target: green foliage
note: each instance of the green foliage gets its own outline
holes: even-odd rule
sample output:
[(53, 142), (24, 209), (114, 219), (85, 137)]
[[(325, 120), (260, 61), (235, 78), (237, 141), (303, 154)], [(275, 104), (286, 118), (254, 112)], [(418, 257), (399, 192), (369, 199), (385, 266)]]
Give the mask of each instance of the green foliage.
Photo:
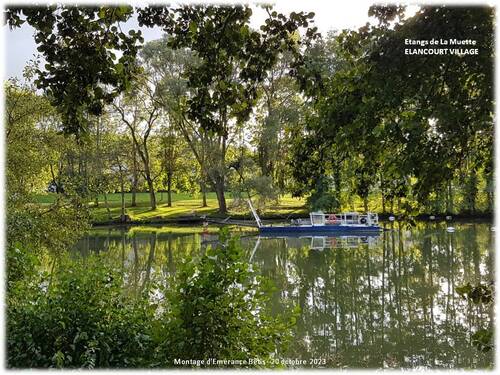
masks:
[(24, 247), (31, 249), (31, 251), (48, 250), (54, 253), (63, 252), (80, 237), (88, 228), (88, 210), (77, 197), (58, 197), (55, 203), (49, 206), (41, 207), (33, 204), (19, 205), (11, 205), (7, 212), (7, 241), (9, 244), (20, 243)]
[(330, 189), (331, 181), (327, 178), (323, 177), (318, 179), (318, 183), (312, 193), (307, 199), (307, 203), (312, 211), (317, 211), (332, 212), (336, 210), (340, 207), (339, 200), (336, 194)]
[[(134, 29), (127, 36), (117, 28), (133, 15), (132, 7), (79, 7), (59, 5), (33, 8), (8, 7), (7, 22), (13, 28), (26, 22), (36, 29), (36, 41), (48, 63), (45, 71), (35, 63), (26, 68), (27, 78), (38, 77), (36, 82), (48, 96), (38, 95), (34, 89), (12, 81), (6, 84), (8, 189), (14, 192), (39, 193), (50, 184), (60, 193), (70, 191), (84, 200), (95, 199), (97, 206), (100, 194), (121, 190), (151, 190), (151, 207), (155, 207), (154, 190), (215, 191), (222, 215), (227, 212), (225, 192), (234, 188), (234, 195), (260, 194), (263, 203), (276, 202), (276, 196), (291, 192), (298, 197), (314, 194), (320, 177), (333, 178), (332, 192), (323, 206), (355, 207), (359, 197), (371, 206), (414, 215), (430, 210), (474, 213), (493, 209), (492, 42), (492, 10), (487, 7), (424, 7), (409, 19), (403, 16), (404, 7), (373, 7), (369, 13), (379, 18), (379, 24), (365, 26), (356, 31), (345, 30), (319, 39), (310, 13), (294, 12), (287, 16), (264, 6), (268, 18), (258, 30), (250, 29), (251, 7), (208, 5), (136, 8), (139, 23), (149, 27), (160, 26), (167, 32), (163, 39), (141, 46), (141, 55), (136, 59), (142, 39)], [(456, 37), (457, 31), (483, 45), (477, 58), (429, 56), (429, 64), (412, 64), (416, 56), (406, 56), (398, 46), (407, 38)], [(107, 112), (105, 106), (125, 93), (146, 105), (127, 106), (123, 114), (127, 120), (134, 118), (135, 147), (117, 124), (116, 113)], [(61, 137), (60, 129), (86, 137)], [(461, 191), (445, 192), (449, 181)], [(250, 147), (245, 139), (250, 126), (253, 133)], [(13, 193), (7, 197), (25, 207)], [(237, 177), (231, 167), (239, 163)], [(141, 84), (144, 97), (136, 95)], [(123, 57), (113, 56), (118, 48)], [(113, 213), (108, 209), (105, 216), (109, 219)], [(84, 49), (87, 53), (83, 59), (79, 56)]]
[[(154, 279), (137, 296), (127, 292), (122, 269), (117, 269), (107, 263), (105, 256), (92, 256), (87, 258), (60, 256), (50, 272), (37, 272), (37, 260), (28, 252), (17, 246), (8, 252), (7, 351), (8, 366), (15, 368), (75, 368), (172, 367), (175, 359), (229, 359), (270, 358), (285, 349), (295, 323), (297, 311), (290, 311), (281, 316), (274, 316), (269, 312), (270, 285), (246, 260), (237, 238), (229, 238), (226, 232), (221, 232), (221, 245), (209, 250), (197, 261), (188, 261), (162, 291)], [(160, 290), (165, 298), (156, 298)]]
[[(276, 206), (279, 201), (278, 191), (277, 187), (273, 184), (272, 177), (268, 176), (251, 176), (246, 182), (245, 190), (252, 193), (256, 194), (257, 200), (256, 206), (260, 211), (266, 207), (271, 207)], [(246, 202), (245, 200), (245, 204), (248, 205)]]
[(7, 281), (7, 290), (11, 290), (11, 289), (15, 283), (23, 279), (29, 279), (36, 274), (36, 270), (40, 265), (40, 261), (36, 254), (25, 248), (19, 243), (15, 243), (8, 246), (6, 250), (6, 259)]
[[(126, 34), (118, 30), (119, 22), (126, 22), (134, 12), (131, 6), (104, 7), (83, 7), (59, 5), (48, 5), (40, 7), (9, 7), (6, 12), (6, 21), (11, 28), (17, 27), (26, 22), (35, 29), (35, 41), (38, 45), (38, 51), (42, 53), (46, 61), (44, 70), (38, 69), (36, 83), (38, 88), (45, 90), (54, 106), (60, 111), (65, 132), (80, 135), (88, 130), (88, 114), (101, 116), (105, 104), (109, 104), (117, 94), (129, 87), (132, 75), (137, 73), (138, 69), (135, 60), (138, 49), (138, 43), (143, 41), (140, 31), (132, 31)], [(115, 54), (116, 50), (122, 54), (118, 59)]]
[[(226, 132), (218, 117), (222, 109), (224, 116), (242, 121), (250, 115), (257, 94), (255, 85), (274, 64), (278, 53), (290, 50), (296, 58), (296, 65), (300, 65), (301, 59), (299, 47), (317, 36), (316, 28), (307, 28), (315, 13), (292, 12), (289, 17), (273, 12), (267, 7), (269, 18), (259, 31), (250, 29), (249, 22), (252, 11), (248, 6), (217, 6), (185, 5), (177, 8), (161, 7), (137, 8), (139, 26), (159, 26), (170, 35), (170, 45), (175, 49), (187, 47), (198, 53), (203, 62), (199, 67), (188, 72), (189, 86), (194, 89), (194, 95), (190, 98), (188, 114), (204, 128), (221, 133)], [(6, 14), (6, 22), (11, 28), (18, 27), (25, 22), (36, 29), (35, 40), (47, 63), (44, 71), (38, 70), (37, 85), (48, 93), (54, 106), (60, 111), (66, 133), (80, 134), (87, 131), (87, 114), (101, 115), (105, 104), (109, 104), (119, 93), (129, 89), (132, 79), (140, 70), (135, 62), (139, 46), (143, 39), (140, 31), (131, 30), (127, 35), (119, 29), (120, 22), (126, 22), (134, 12), (131, 6), (103, 7), (82, 7), (59, 5), (42, 7), (8, 7)], [(237, 81), (232, 80), (233, 67), (229, 60), (240, 67)], [(305, 37), (301, 40), (298, 33), (301, 28), (306, 28)], [(116, 50), (121, 51), (121, 58), (114, 55)]]
[[(268, 19), (257, 31), (250, 28), (251, 7), (247, 6), (236, 6), (195, 5), (172, 9), (168, 17), (163, 19), (162, 25), (168, 34), (164, 41), (150, 43), (144, 50), (143, 56), (153, 77), (160, 82), (158, 87), (162, 94), (163, 107), (168, 114), (169, 120), (185, 137), (200, 166), (202, 184), (209, 183), (217, 194), (220, 213), (227, 213), (225, 197), (227, 166), (226, 155), (235, 134), (242, 132), (241, 125), (248, 120), (259, 99), (258, 85), (267, 78), (280, 56), (287, 53), (291, 61), (287, 73), (292, 73), (293, 67), (301, 64), (301, 49), (316, 37), (315, 28), (309, 28), (314, 13), (292, 12), (289, 17), (268, 10)], [(140, 16), (140, 24), (150, 25), (149, 21)], [(305, 30), (304, 38), (298, 38), (300, 30)]]
[(273, 317), (268, 310), (268, 306), (270, 286), (266, 280), (259, 276), (253, 266), (244, 260), (243, 253), (237, 238), (229, 238), (227, 231), (221, 231), (220, 236), (221, 244), (214, 248), (209, 248), (199, 261), (193, 260), (185, 263), (177, 277), (175, 290), (168, 292), (168, 312), (165, 316), (163, 323), (167, 329), (160, 352), (168, 356), (167, 362), (176, 359), (207, 359), (212, 358), (221, 359), (246, 360), (250, 358), (267, 359), (287, 343), (295, 320), (294, 316)]
[(140, 367), (149, 364), (152, 353), (150, 327), (154, 312), (154, 306), (149, 305), (146, 294), (135, 301), (123, 294), (123, 280), (120, 272), (106, 265), (101, 257), (72, 260), (63, 258), (51, 275), (43, 274), (29, 282), (20, 282), (9, 290), (7, 313), (7, 358), (9, 367), (22, 368), (63, 367), (67, 368), (80, 367), (86, 368), (103, 367)]
[[(252, 9), (247, 6), (199, 6), (184, 6), (174, 10), (171, 22), (163, 26), (170, 35), (169, 45), (174, 49), (189, 48), (199, 56), (200, 64), (193, 66), (187, 71), (188, 87), (194, 90), (194, 95), (188, 101), (188, 116), (206, 129), (222, 134), (227, 134), (226, 121), (233, 118), (240, 123), (248, 118), (257, 99), (256, 83), (261, 82), (275, 63), (279, 53), (289, 51), (293, 53), (295, 64), (300, 64), (301, 56), (299, 46), (307, 44), (316, 37), (316, 28), (308, 28), (315, 13), (292, 12), (289, 17), (268, 10), (268, 18), (259, 30), (252, 30), (249, 26)], [(306, 29), (305, 37), (301, 40), (291, 38), (302, 29)]]
[(58, 196), (50, 206), (40, 207), (32, 195), (45, 189), (51, 179), (47, 171), (52, 160), (49, 155), (57, 149), (60, 139), (54, 138), (52, 132), (44, 129), (44, 125), (54, 117), (54, 112), (45, 97), (37, 95), (33, 87), (22, 85), (15, 81), (9, 81), (4, 86), (6, 97), (6, 134), (7, 152), (6, 169), (7, 191), (6, 197), (7, 209), (7, 241), (10, 248), (32, 250), (43, 248), (56, 252), (65, 249), (77, 239), (87, 227), (87, 209), (72, 189), (71, 181), (68, 181), (66, 193)]
[[(332, 174), (339, 170), (347, 177), (353, 169), (354, 183), (349, 186), (349, 191), (363, 197), (368, 195), (367, 191), (377, 187), (377, 174), (383, 179), (382, 192), (389, 199), (408, 197), (417, 202), (420, 208), (425, 205), (429, 197), (461, 172), (465, 160), (471, 160), (468, 170), (471, 177), (466, 193), (469, 210), (473, 211), (478, 182), (473, 179), (474, 170), (489, 169), (492, 159), (493, 113), (493, 9), (489, 7), (422, 7), (413, 17), (402, 18), (402, 7), (373, 7), (371, 13), (379, 18), (379, 25), (367, 25), (356, 31), (345, 30), (306, 52), (306, 63), (301, 72), (306, 83), (302, 88), (311, 99), (313, 110), (302, 129), (296, 136), (294, 175), (299, 183), (297, 194), (313, 189), (319, 176)], [(437, 55), (425, 57), (404, 54), (404, 39), (456, 39), (458, 34), (463, 39), (476, 40), (481, 47), (479, 56), (453, 56)], [(322, 64), (318, 63), (318, 56), (325, 56)], [(328, 55), (335, 56), (335, 63), (328, 59)]]
[(478, 192), (478, 177), (476, 171), (468, 171), (468, 176), (465, 177), (464, 188), (464, 210), (470, 212), (475, 212), (476, 208), (476, 203)]
[(296, 81), (287, 74), (293, 63), (293, 59), (291, 53), (286, 53), (278, 57), (276, 64), (269, 72), (266, 77), (259, 85), (259, 98), (255, 112), (256, 120), (256, 125), (252, 131), (253, 135), (252, 143), (256, 149), (254, 158), (260, 170), (260, 174), (271, 179), (271, 187), (282, 193), (288, 190), (290, 183), (290, 171), (292, 162), (290, 148), (291, 129), (304, 119), (307, 108), (302, 97)]
[(45, 186), (47, 159), (43, 152), (41, 139), (44, 133), (41, 129), (36, 127), (36, 123), (53, 114), (53, 110), (45, 97), (36, 94), (34, 88), (12, 79), (4, 83), (4, 92), (6, 103), (4, 116), (5, 122), (5, 137), (7, 146), (6, 165), (7, 191), (14, 193), (9, 195), (10, 199), (20, 200), (28, 192), (42, 190)]

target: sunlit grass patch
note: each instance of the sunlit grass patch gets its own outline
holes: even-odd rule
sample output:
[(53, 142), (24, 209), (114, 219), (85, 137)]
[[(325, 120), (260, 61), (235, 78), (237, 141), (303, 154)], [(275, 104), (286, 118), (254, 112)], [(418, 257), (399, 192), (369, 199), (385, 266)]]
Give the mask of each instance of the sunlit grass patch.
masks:
[[(150, 209), (149, 193), (137, 193), (136, 198), (137, 206), (131, 208), (131, 193), (125, 193), (125, 214), (129, 216), (132, 221), (143, 222), (150, 222), (165, 219), (173, 219), (185, 216), (218, 215), (218, 202), (214, 193), (207, 194), (207, 207), (202, 207), (202, 202), (201, 195), (191, 195), (183, 193), (176, 193), (172, 194), (172, 207), (168, 207), (166, 200), (166, 193), (157, 193), (157, 207), (154, 211)], [(101, 223), (119, 219), (121, 212), (121, 194), (117, 193), (112, 193), (107, 195), (107, 208), (103, 196), (99, 196), (99, 204), (96, 208), (94, 201), (89, 202), (92, 222)], [(300, 198), (296, 198), (286, 195), (281, 198), (278, 204), (267, 207), (262, 211), (262, 215), (277, 216), (286, 216), (292, 214), (307, 214), (307, 210), (305, 206), (305, 199)], [(227, 194), (227, 203), (230, 208), (227, 216), (241, 217), (251, 215), (249, 208), (245, 206), (235, 209), (231, 209), (232, 198), (230, 194)], [(37, 195), (36, 200), (41, 204), (49, 204), (54, 202), (58, 195), (54, 193), (46, 193), (48, 194)]]

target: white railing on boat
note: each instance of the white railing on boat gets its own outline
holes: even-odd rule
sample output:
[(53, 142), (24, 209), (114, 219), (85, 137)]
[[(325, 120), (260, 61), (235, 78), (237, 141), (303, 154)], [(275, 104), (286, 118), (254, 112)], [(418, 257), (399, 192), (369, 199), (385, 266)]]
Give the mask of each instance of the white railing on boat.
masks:
[(315, 226), (332, 225), (364, 225), (369, 226), (378, 225), (378, 214), (374, 213), (360, 214), (355, 212), (341, 213), (334, 213), (326, 214), (320, 211), (320, 212), (311, 212), (309, 220), (302, 219), (296, 224), (301, 225), (311, 225)]

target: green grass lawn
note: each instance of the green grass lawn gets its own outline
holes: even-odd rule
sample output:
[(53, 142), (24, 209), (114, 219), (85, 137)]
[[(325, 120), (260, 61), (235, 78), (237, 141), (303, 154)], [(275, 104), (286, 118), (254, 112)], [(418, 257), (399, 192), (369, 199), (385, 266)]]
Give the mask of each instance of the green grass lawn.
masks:
[[(207, 193), (207, 203), (208, 207), (202, 207), (202, 198), (200, 194), (195, 195), (191, 195), (184, 193), (176, 193), (172, 194), (172, 207), (167, 207), (167, 193), (157, 193), (157, 209), (151, 210), (149, 204), (149, 193), (137, 193), (136, 198), (137, 207), (131, 207), (131, 193), (125, 194), (126, 213), (134, 221), (141, 221), (145, 222), (163, 219), (173, 219), (180, 216), (197, 215), (217, 215), (218, 205), (215, 193)], [(261, 214), (268, 216), (272, 216), (285, 217), (291, 214), (302, 213), (306, 214), (305, 200), (288, 196), (281, 198), (279, 204), (268, 208)], [(100, 223), (111, 221), (104, 203), (104, 196), (100, 195), (98, 208), (91, 202), (91, 217), (93, 222)], [(119, 218), (121, 210), (121, 195), (118, 193), (114, 193), (107, 196), (109, 206), (112, 220)], [(236, 217), (250, 214), (248, 207), (243, 207), (236, 209), (231, 207), (232, 202), (231, 193), (225, 194), (229, 210), (228, 216)], [(47, 193), (49, 194), (38, 195), (34, 198), (41, 204), (48, 204), (53, 203), (56, 199), (56, 193)]]
[[(156, 196), (157, 200), (157, 209), (151, 210), (149, 204), (149, 193), (137, 193), (136, 197), (137, 207), (131, 207), (131, 193), (125, 194), (126, 214), (130, 216), (131, 220), (145, 223), (159, 221), (166, 219), (173, 219), (184, 216), (203, 215), (218, 216), (218, 205), (215, 193), (207, 193), (207, 207), (202, 207), (202, 194), (172, 193), (172, 207), (167, 207), (167, 193), (158, 192)], [(289, 195), (282, 196), (278, 204), (268, 206), (260, 213), (263, 218), (277, 218), (288, 219), (292, 214), (304, 217), (308, 215), (309, 211), (304, 198), (293, 198)], [(91, 220), (95, 223), (105, 223), (120, 217), (121, 196), (118, 192), (107, 195), (111, 215), (110, 219), (104, 203), (104, 195), (99, 195), (99, 206), (95, 207), (94, 202), (89, 203), (91, 210)], [(252, 217), (248, 207), (244, 203), (239, 207), (235, 207), (230, 191), (225, 196), (229, 213), (223, 217), (230, 216), (235, 219), (245, 217)], [(351, 211), (364, 212), (363, 202), (359, 197), (353, 196), (350, 203), (346, 204), (339, 211)], [(382, 213), (382, 203), (379, 195), (372, 194), (369, 200), (368, 211)], [(49, 193), (34, 196), (41, 206), (53, 203), (56, 199), (56, 193)], [(394, 206), (395, 214), (401, 213)], [(388, 213), (390, 208), (388, 203), (386, 209)]]
[[(53, 193), (47, 193), (45, 194), (41, 194), (35, 195), (35, 199), (42, 204), (49, 204), (55, 202), (57, 194)], [(201, 202), (201, 195), (193, 196), (187, 193), (173, 193), (172, 198), (173, 202), (181, 200), (187, 200), (199, 198)], [(111, 204), (116, 204), (119, 206), (121, 203), (121, 193), (111, 193), (107, 195), (108, 202)], [(140, 203), (149, 204), (149, 193), (145, 192), (141, 192), (136, 194), (136, 203), (141, 204)], [(167, 193), (156, 192), (157, 202), (161, 202), (165, 203), (167, 200)], [(132, 197), (132, 193), (125, 193), (125, 201), (127, 206), (131, 205)], [(99, 203), (104, 205), (104, 195), (100, 193), (99, 198)], [(207, 195), (209, 198), (216, 199), (215, 193), (208, 193)]]

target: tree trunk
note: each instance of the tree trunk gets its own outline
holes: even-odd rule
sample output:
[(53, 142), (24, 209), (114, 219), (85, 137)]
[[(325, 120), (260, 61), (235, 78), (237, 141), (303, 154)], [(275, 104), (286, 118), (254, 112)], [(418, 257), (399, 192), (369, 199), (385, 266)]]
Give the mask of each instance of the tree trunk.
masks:
[(59, 184), (56, 180), (55, 174), (54, 172), (52, 163), (49, 164), (50, 168), (50, 169), (52, 180), (55, 186), (56, 191), (56, 195), (57, 194), (61, 193), (61, 190)]
[(169, 172), (167, 175), (167, 192), (168, 194), (167, 199), (167, 203), (168, 207), (172, 207), (172, 188), (171, 190), (172, 184), (172, 173)]
[(135, 185), (132, 185), (132, 192), (131, 203), (131, 207), (135, 207), (137, 206), (136, 199), (136, 190), (137, 190)]
[(120, 179), (121, 197), (121, 215), (122, 221), (125, 216), (125, 200), (124, 183), (124, 179), (123, 174), (120, 174)]
[(157, 207), (156, 202), (156, 198), (154, 190), (154, 185), (152, 180), (150, 176), (148, 174), (146, 177), (150, 198), (150, 204), (151, 210), (155, 210)]
[(363, 198), (364, 210), (366, 214), (368, 211), (368, 197), (365, 197)]
[(105, 206), (107, 211), (108, 217), (111, 221), (112, 217), (108, 202), (107, 197), (107, 193), (104, 193), (104, 198)]
[(138, 177), (136, 151), (135, 143), (133, 143), (133, 147), (132, 152), (133, 157), (132, 186), (131, 185), (132, 196), (131, 207), (136, 207), (137, 205), (136, 200), (136, 196), (138, 181)]
[(207, 197), (206, 190), (204, 190), (202, 194), (202, 207), (208, 207), (207, 201)]
[(224, 181), (223, 177), (219, 176), (215, 179), (214, 187), (216, 194), (218, 202), (219, 208), (219, 213), (224, 214), (228, 213), (227, 212), (227, 208), (224, 191)]
[[(100, 156), (100, 130), (101, 118), (99, 118), (96, 124), (96, 147), (97, 171), (97, 175), (98, 181), (102, 180), (99, 178), (102, 174), (102, 159)], [(99, 199), (98, 195), (101, 190), (101, 183), (99, 182), (97, 186), (95, 200), (95, 207), (99, 207)], [(109, 211), (106, 194), (104, 195), (105, 201), (105, 205), (108, 212), (108, 217), (111, 218), (111, 215)]]
[(202, 207), (208, 207), (207, 202), (206, 185), (204, 180), (202, 179), (200, 183), (200, 186), (202, 194)]

